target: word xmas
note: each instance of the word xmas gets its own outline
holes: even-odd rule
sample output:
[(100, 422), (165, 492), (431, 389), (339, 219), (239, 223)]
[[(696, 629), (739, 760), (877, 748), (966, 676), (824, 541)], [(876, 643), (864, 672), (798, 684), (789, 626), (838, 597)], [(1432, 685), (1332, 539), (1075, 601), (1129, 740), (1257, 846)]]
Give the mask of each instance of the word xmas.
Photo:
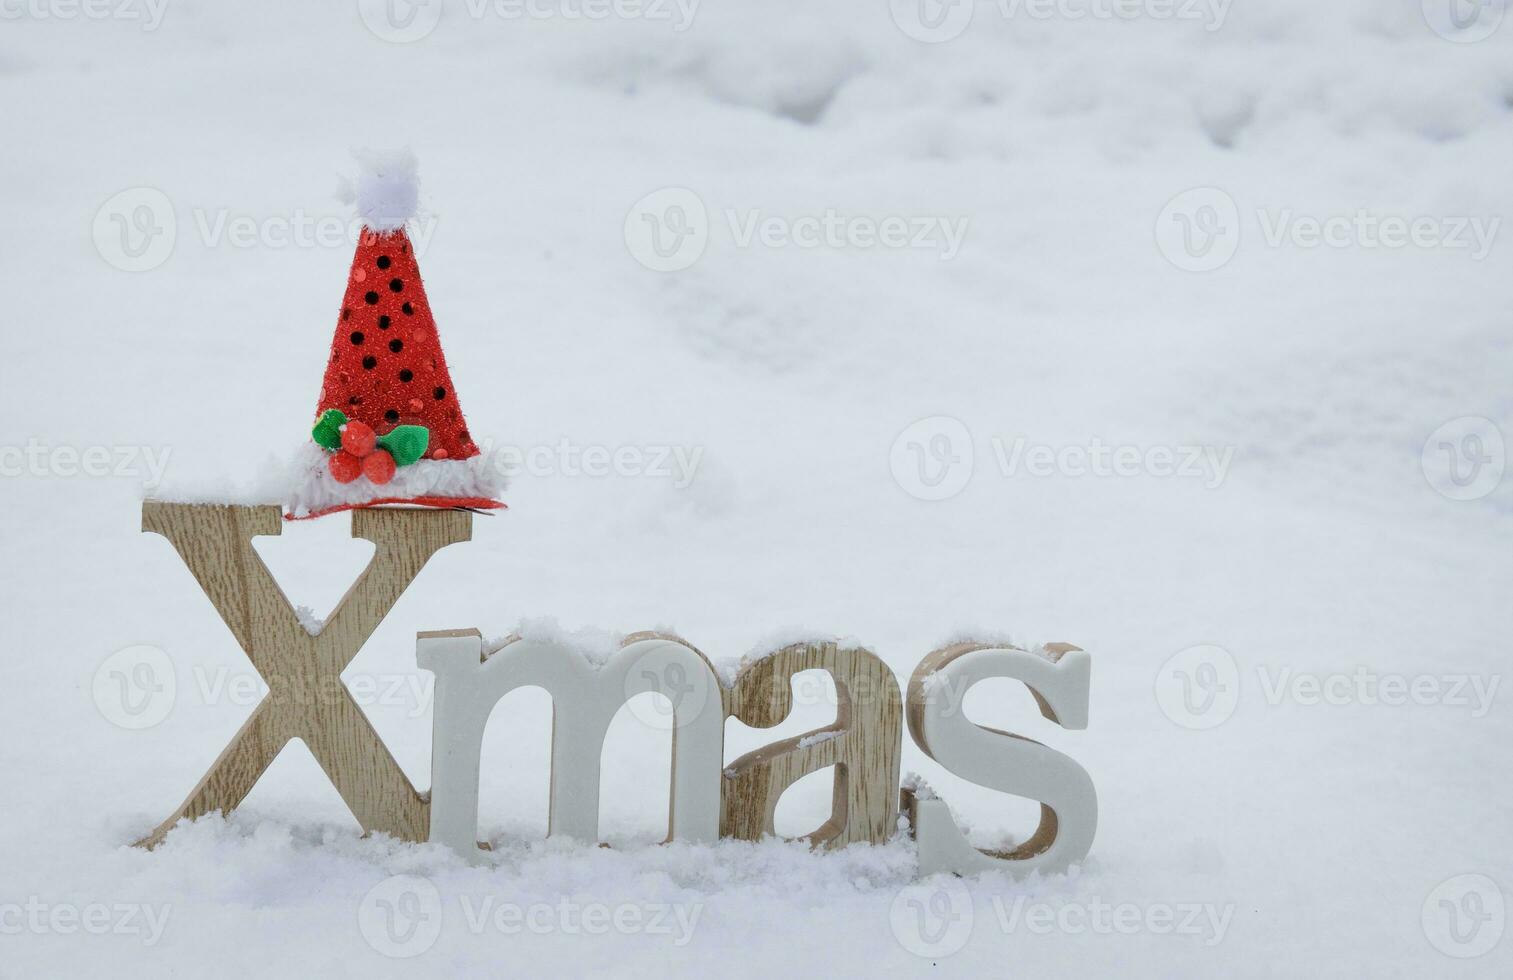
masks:
[[(1045, 717), (1068, 729), (1086, 728), (1091, 658), (1077, 647), (1059, 644), (1035, 653), (1001, 645), (961, 643), (931, 653), (914, 671), (904, 697), (888, 667), (870, 651), (827, 643), (797, 644), (745, 662), (731, 682), (723, 684), (704, 654), (673, 636), (637, 633), (602, 664), (559, 642), (517, 638), (487, 656), (477, 630), (420, 633), (416, 661), (436, 676), (430, 795), (417, 792), (338, 677), (436, 550), (470, 538), (472, 513), (457, 510), (363, 509), (352, 511), (352, 534), (375, 544), (373, 557), (317, 635), (309, 634), (253, 547), (252, 537), (282, 532), (279, 507), (145, 503), (142, 527), (170, 540), (268, 686), (267, 695), (182, 805), (140, 844), (152, 848), (181, 820), (236, 808), (290, 739), (303, 739), (363, 828), (410, 841), (440, 841), (476, 861), (481, 742), (490, 712), (503, 695), (526, 685), (544, 688), (553, 698), (549, 835), (599, 842), (600, 759), (607, 729), (625, 701), (644, 692), (661, 693), (671, 706), (672, 774), (668, 840), (754, 839), (774, 833), (775, 807), (784, 790), (809, 773), (835, 767), (831, 816), (806, 839), (823, 848), (890, 839), (903, 809), (918, 843), (920, 873), (1060, 870), (1086, 856), (1094, 836), (1098, 806), (1091, 778), (1073, 759), (1035, 741), (972, 724), (960, 710), (967, 689), (986, 678), (1009, 677), (1028, 685)], [(968, 843), (943, 801), (922, 791), (899, 790), (903, 720), (920, 748), (943, 767), (977, 784), (1042, 802), (1037, 832), (1013, 851), (983, 852)], [(764, 746), (723, 766), (725, 719), (763, 729), (780, 724), (792, 710), (792, 675), (817, 668), (830, 673), (837, 691), (837, 717), (832, 726)]]

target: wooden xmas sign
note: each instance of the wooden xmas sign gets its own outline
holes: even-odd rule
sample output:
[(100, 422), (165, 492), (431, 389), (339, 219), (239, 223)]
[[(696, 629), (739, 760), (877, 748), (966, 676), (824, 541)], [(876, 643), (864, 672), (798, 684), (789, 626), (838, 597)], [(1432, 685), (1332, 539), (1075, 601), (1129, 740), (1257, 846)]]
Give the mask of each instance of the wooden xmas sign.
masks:
[[(472, 513), (460, 510), (376, 508), (352, 511), (352, 534), (376, 545), (373, 557), (317, 635), (308, 633), (250, 541), (256, 535), (278, 535), (284, 524), (279, 507), (148, 503), (143, 508), (143, 529), (164, 535), (177, 550), (270, 690), (180, 807), (138, 844), (154, 848), (179, 821), (236, 809), (290, 738), (303, 740), (364, 829), (404, 840), (443, 842), (472, 861), (484, 860), (476, 838), (482, 736), (489, 716), (499, 699), (520, 686), (542, 686), (553, 701), (549, 836), (599, 842), (600, 758), (609, 724), (627, 700), (649, 691), (665, 698), (673, 748), (668, 840), (756, 839), (773, 835), (776, 803), (787, 788), (809, 773), (835, 767), (830, 816), (805, 839), (819, 849), (889, 841), (899, 833), (900, 806), (918, 843), (920, 874), (1063, 870), (1088, 854), (1096, 826), (1096, 795), (1088, 773), (1071, 758), (1035, 741), (975, 725), (960, 711), (967, 691), (981, 680), (1004, 676), (1028, 685), (1045, 717), (1068, 729), (1086, 728), (1091, 660), (1083, 650), (1062, 643), (1034, 653), (1004, 645), (960, 643), (929, 654), (914, 671), (904, 697), (891, 670), (871, 651), (824, 642), (799, 643), (747, 661), (727, 685), (704, 654), (677, 636), (637, 633), (601, 663), (565, 643), (516, 637), (489, 654), (477, 629), (419, 633), (416, 664), (436, 675), (431, 790), (421, 794), (409, 781), (339, 677), (433, 553), (471, 537)], [(920, 749), (947, 769), (980, 785), (1041, 801), (1043, 818), (1033, 837), (1009, 852), (980, 852), (965, 839), (944, 802), (917, 789), (899, 791), (904, 720)], [(837, 718), (824, 728), (772, 743), (724, 765), (724, 730), (729, 717), (759, 729), (779, 725), (793, 710), (792, 677), (806, 670), (825, 670), (836, 684)]]

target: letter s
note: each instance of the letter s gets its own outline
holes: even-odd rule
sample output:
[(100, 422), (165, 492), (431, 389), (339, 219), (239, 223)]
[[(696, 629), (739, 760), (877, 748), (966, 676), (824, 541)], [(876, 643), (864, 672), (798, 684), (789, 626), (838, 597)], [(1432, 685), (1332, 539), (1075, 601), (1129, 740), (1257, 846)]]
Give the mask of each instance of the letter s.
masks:
[(965, 875), (999, 869), (1015, 874), (1062, 871), (1088, 854), (1097, 824), (1097, 794), (1087, 771), (1070, 757), (1030, 739), (974, 724), (961, 711), (967, 690), (982, 680), (999, 676), (1021, 681), (1029, 687), (1045, 717), (1070, 730), (1081, 730), (1087, 727), (1091, 661), (1085, 650), (1059, 643), (1036, 652), (998, 645), (963, 643), (932, 652), (918, 665), (908, 685), (907, 720), (913, 739), (928, 756), (952, 772), (982, 786), (1040, 801), (1042, 816), (1035, 834), (1012, 851), (984, 852), (972, 846), (954, 822), (945, 801), (906, 790), (903, 805), (910, 815), (918, 847), (920, 876), (946, 871)]

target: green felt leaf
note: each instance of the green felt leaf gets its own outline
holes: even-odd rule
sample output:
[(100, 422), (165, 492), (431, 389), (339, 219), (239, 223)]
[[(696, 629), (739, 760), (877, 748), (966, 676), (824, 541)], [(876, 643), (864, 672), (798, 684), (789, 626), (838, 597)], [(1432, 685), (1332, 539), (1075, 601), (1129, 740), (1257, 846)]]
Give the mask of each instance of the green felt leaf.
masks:
[(398, 466), (411, 465), (421, 458), (427, 450), (429, 442), (429, 431), (425, 426), (415, 425), (401, 425), (377, 439), (377, 445), (389, 451)]
[(345, 414), (336, 409), (328, 409), (318, 420), (312, 432), (312, 437), (317, 444), (330, 451), (338, 451), (341, 447), (341, 426), (345, 425), (347, 421)]

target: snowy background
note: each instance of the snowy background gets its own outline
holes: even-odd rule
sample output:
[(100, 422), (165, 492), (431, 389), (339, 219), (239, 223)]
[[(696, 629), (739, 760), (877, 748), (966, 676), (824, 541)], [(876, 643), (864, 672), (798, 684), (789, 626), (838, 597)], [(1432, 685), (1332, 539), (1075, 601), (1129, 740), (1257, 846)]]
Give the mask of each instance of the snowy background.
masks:
[[(1513, 25), (1500, 0), (1276, 0), (935, 4), (933, 0), (589, 5), (577, 0), (490, 4), (4, 0), (0, 5), (0, 184), (9, 232), (0, 244), (3, 677), (0, 693), (0, 976), (591, 974), (803, 975), (1252, 976), (1496, 977), (1513, 971), (1503, 898), (1513, 886), (1510, 692), (1501, 689), (1513, 619), (1513, 478), (1501, 478), (1513, 413), (1513, 231)], [(964, 633), (1078, 643), (1095, 658), (1090, 729), (1067, 733), (1040, 718), (1022, 687), (985, 683), (967, 701), (974, 720), (1045, 740), (1089, 769), (1101, 800), (1098, 836), (1085, 865), (1066, 877), (938, 883), (916, 892), (908, 842), (814, 858), (796, 844), (650, 847), (666, 824), (666, 735), (622, 711), (605, 754), (604, 850), (546, 845), (547, 696), (517, 691), (494, 714), (485, 743), (481, 831), (497, 843), (493, 867), (472, 870), (439, 850), (365, 839), (303, 746), (289, 748), (237, 814), (180, 830), (154, 854), (125, 846), (176, 807), (256, 703), (253, 671), (165, 539), (139, 533), (143, 488), (254, 486), (306, 437), (351, 254), (346, 211), (332, 193), (354, 147), (407, 145), (422, 161), (421, 265), (471, 431), (519, 459), (504, 516), (476, 518), (473, 541), (438, 554), (345, 674), (373, 690), (364, 708), (416, 785), (429, 785), (429, 677), (413, 666), (416, 630), (475, 626), (493, 638), (547, 617), (568, 631), (671, 628), (719, 660), (812, 632), (856, 636), (905, 677), (929, 650)], [(258, 542), (292, 599), (324, 616), (368, 557), (339, 515)], [(906, 743), (904, 767), (929, 779), (983, 844), (1028, 834), (1038, 807), (953, 778)], [(399, 896), (437, 903), (439, 932), (393, 950), (371, 928), (374, 903)], [(729, 728), (727, 756), (826, 724), (835, 715), (823, 682), (804, 676), (796, 715), (772, 733)], [(784, 796), (780, 830), (812, 830), (829, 806), (828, 773)], [(590, 905), (665, 922), (589, 935), (579, 919)], [(534, 932), (492, 912), (550, 905)], [(588, 451), (626, 461), (606, 476), (583, 472)]]

